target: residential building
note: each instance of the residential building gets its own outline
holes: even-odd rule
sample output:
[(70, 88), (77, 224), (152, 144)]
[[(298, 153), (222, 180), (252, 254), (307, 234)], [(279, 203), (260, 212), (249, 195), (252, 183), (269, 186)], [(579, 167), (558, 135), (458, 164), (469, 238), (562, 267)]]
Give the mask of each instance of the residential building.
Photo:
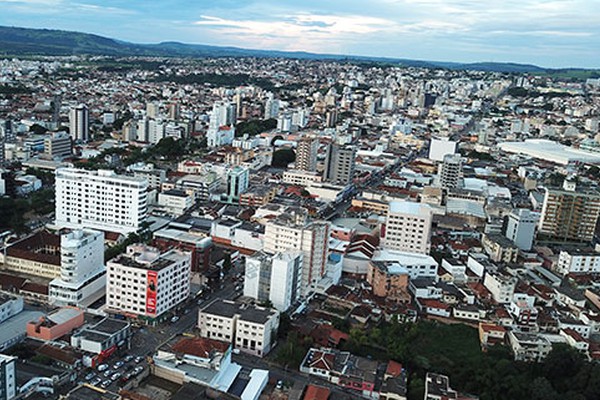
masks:
[(498, 303), (507, 304), (512, 301), (517, 282), (517, 278), (501, 273), (494, 273), (486, 271), (483, 283), (492, 295), (493, 299)]
[(72, 109), (69, 114), (70, 132), (71, 137), (74, 142), (86, 142), (90, 139), (89, 126), (89, 111), (86, 105), (81, 104), (76, 107)]
[(0, 354), (0, 400), (10, 400), (15, 399), (18, 393), (17, 380), (16, 381), (17, 374), (16, 367), (17, 357)]
[(459, 399), (458, 394), (455, 390), (451, 389), (449, 382), (449, 377), (444, 375), (428, 372), (426, 375), (424, 400), (448, 400)]
[(431, 207), (427, 204), (417, 203), (406, 201), (394, 201), (390, 202), (383, 234), (383, 247), (389, 249), (416, 253), (427, 254), (430, 249), (430, 239), (433, 214)]
[(72, 138), (68, 133), (64, 132), (55, 132), (50, 135), (44, 139), (44, 156), (50, 160), (66, 158), (72, 156)]
[(314, 289), (320, 280), (325, 276), (328, 252), (329, 223), (322, 221), (309, 221), (307, 211), (299, 208), (290, 208), (287, 213), (278, 216), (266, 224), (264, 242), (264, 251), (274, 254), (279, 252), (296, 251), (301, 251), (303, 255), (302, 276), (302, 295), (305, 296)]
[(221, 126), (215, 129), (210, 129), (207, 133), (207, 145), (211, 148), (215, 148), (223, 146), (232, 144), (235, 137), (235, 128), (232, 126)]
[(174, 248), (191, 253), (191, 268), (192, 272), (199, 272), (206, 271), (209, 266), (210, 255), (213, 243), (210, 235), (196, 230), (193, 225), (180, 223), (174, 223), (153, 233), (153, 239), (152, 244), (164, 252), (166, 252)]
[(439, 184), (442, 188), (449, 189), (458, 188), (462, 186), (462, 178), (463, 174), (462, 167), (463, 160), (461, 154), (446, 154), (438, 168), (438, 176)]
[(266, 356), (275, 343), (277, 330), (279, 323), (279, 311), (246, 304), (238, 303), (227, 300), (217, 300), (200, 310), (198, 316), (198, 326), (201, 336), (207, 338), (229, 342), (233, 344), (234, 348), (246, 353), (261, 357)]
[(557, 272), (563, 275), (574, 274), (595, 274), (600, 273), (600, 253), (589, 250), (566, 249), (560, 251), (557, 264), (556, 265), (556, 272)]
[(596, 225), (600, 212), (600, 193), (593, 191), (588, 191), (581, 189), (577, 189), (576, 184), (573, 179), (566, 179), (562, 189), (546, 188), (539, 227), (539, 233), (550, 237), (556, 240), (589, 242), (593, 239)]
[(300, 139), (298, 142), (296, 150), (295, 169), (302, 171), (316, 171), (317, 161), (317, 154), (319, 143), (318, 138), (314, 137), (307, 136)]
[(548, 355), (552, 348), (552, 345), (550, 341), (542, 335), (529, 333), (522, 333), (513, 330), (508, 332), (508, 340), (516, 361), (527, 361), (540, 362)]
[(248, 189), (249, 181), (249, 170), (246, 168), (237, 166), (228, 171), (227, 176), (227, 201), (231, 203), (238, 202), (242, 194)]
[(104, 264), (104, 233), (87, 229), (77, 230), (61, 235), (61, 259), (60, 276), (52, 280), (49, 285), (49, 303), (56, 306), (70, 306), (87, 307), (105, 295), (106, 279), (106, 272)]
[(23, 309), (23, 298), (19, 296), (15, 296), (5, 293), (0, 292), (0, 323), (20, 313)]
[(335, 184), (345, 185), (352, 184), (355, 170), (356, 147), (351, 145), (341, 146), (335, 143), (332, 143), (328, 145), (324, 168), (323, 179)]
[(151, 189), (159, 189), (166, 180), (166, 171), (162, 169), (155, 168), (154, 164), (148, 163), (139, 163), (128, 166), (128, 170), (134, 173), (134, 177), (148, 180), (148, 187)]
[(51, 279), (59, 277), (61, 272), (61, 240), (60, 236), (44, 231), (39, 231), (31, 235), (8, 246), (6, 250), (6, 256), (2, 268), (11, 271)]
[(367, 282), (371, 285), (373, 293), (377, 296), (386, 298), (392, 300), (406, 302), (410, 302), (410, 296), (408, 293), (408, 281), (409, 277), (408, 270), (400, 265), (395, 263), (391, 265), (387, 263), (379, 261), (371, 261), (369, 264), (369, 270), (367, 276)]
[(239, 199), (239, 203), (241, 206), (260, 207), (268, 204), (274, 199), (278, 192), (278, 187), (274, 185), (273, 186), (267, 185), (255, 185), (248, 188), (247, 191), (241, 194)]
[(132, 177), (118, 175), (114, 172), (107, 170), (89, 171), (81, 169), (67, 168), (61, 168), (56, 171), (56, 203), (55, 222), (57, 226), (75, 229), (88, 228), (127, 234), (137, 231), (146, 217), (148, 201), (148, 180)]
[(505, 236), (515, 244), (519, 249), (527, 251), (531, 249), (535, 235), (538, 222), (540, 217), (539, 213), (533, 212), (527, 209), (515, 209), (508, 215), (508, 219)]
[(282, 182), (287, 184), (304, 186), (308, 186), (313, 183), (322, 181), (322, 176), (316, 172), (312, 171), (290, 170), (285, 170), (283, 174)]
[(186, 213), (193, 205), (193, 197), (185, 192), (181, 190), (176, 189), (172, 189), (159, 193), (158, 198), (158, 205), (164, 208), (165, 211), (170, 215), (178, 217)]
[(513, 263), (517, 261), (519, 249), (511, 240), (500, 234), (484, 234), (481, 241), (484, 250), (489, 255), (491, 260), (496, 262)]
[(190, 292), (191, 256), (189, 253), (174, 249), (162, 254), (159, 249), (140, 244), (128, 246), (125, 254), (120, 255), (107, 262), (107, 285), (106, 289), (107, 307), (110, 311), (120, 314), (127, 315), (152, 321), (161, 316), (189, 298)]
[(251, 256), (246, 258), (246, 263), (244, 281), (244, 296), (250, 297), (260, 302), (270, 301), (274, 308), (281, 312), (285, 312), (300, 298), (302, 277), (303, 253), (299, 251), (279, 253), (272, 255), (263, 252), (259, 252)]

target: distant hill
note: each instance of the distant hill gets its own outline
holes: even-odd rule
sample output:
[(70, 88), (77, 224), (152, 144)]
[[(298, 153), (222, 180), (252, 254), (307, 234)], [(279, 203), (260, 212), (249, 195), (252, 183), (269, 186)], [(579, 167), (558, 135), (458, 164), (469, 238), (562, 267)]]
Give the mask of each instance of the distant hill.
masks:
[[(462, 63), (414, 60), (379, 57), (355, 56), (282, 51), (245, 49), (241, 48), (192, 44), (187, 44), (176, 42), (164, 42), (156, 44), (138, 44), (121, 41), (97, 35), (77, 32), (46, 29), (35, 29), (0, 26), (0, 55), (78, 55), (137, 56), (192, 57), (196, 58), (211, 57), (272, 57), (302, 59), (347, 60), (370, 62), (382, 62), (406, 66), (432, 68), (444, 68), (458, 70), (466, 69), (484, 71), (524, 73), (552, 73), (553, 70), (527, 64), (505, 63)], [(578, 69), (570, 69), (567, 71), (585, 71)]]

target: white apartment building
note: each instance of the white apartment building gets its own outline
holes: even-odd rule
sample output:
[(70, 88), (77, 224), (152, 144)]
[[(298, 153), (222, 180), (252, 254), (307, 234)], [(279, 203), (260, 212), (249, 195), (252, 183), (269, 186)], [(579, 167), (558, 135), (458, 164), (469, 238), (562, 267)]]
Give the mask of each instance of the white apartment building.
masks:
[(158, 205), (164, 208), (167, 213), (174, 216), (181, 216), (188, 210), (192, 207), (193, 203), (193, 197), (182, 190), (173, 189), (159, 193), (158, 198)]
[(56, 306), (68, 306), (87, 307), (105, 295), (106, 281), (106, 273), (104, 263), (104, 236), (103, 232), (84, 229), (61, 235), (61, 261), (60, 276), (52, 280), (49, 285), (49, 303)]
[(24, 304), (23, 302), (23, 298), (19, 296), (14, 296), (7, 293), (0, 293), (0, 323), (20, 313), (23, 309)]
[(159, 189), (166, 180), (166, 171), (161, 169), (157, 169), (153, 164), (149, 163), (136, 163), (128, 167), (128, 171), (133, 172), (135, 177), (140, 179), (146, 178), (149, 183), (149, 188), (154, 189)]
[(56, 171), (56, 226), (74, 229), (89, 228), (126, 234), (137, 231), (146, 217), (148, 199), (147, 195), (148, 187), (148, 180), (140, 178), (121, 176), (110, 170), (89, 171), (72, 168), (61, 168)]
[(270, 301), (274, 307), (281, 312), (285, 312), (299, 299), (301, 291), (303, 255), (301, 251), (280, 253), (272, 255), (263, 252), (259, 252), (250, 257), (246, 257), (246, 265), (244, 281), (244, 296), (252, 298), (260, 302)]
[(206, 338), (229, 342), (233, 344), (234, 348), (249, 354), (261, 357), (267, 355), (275, 343), (276, 333), (279, 326), (279, 311), (246, 304), (238, 303), (227, 300), (216, 300), (203, 309), (199, 310), (198, 319), (198, 326), (201, 336)]
[(321, 279), (325, 276), (328, 253), (329, 223), (320, 221), (309, 222), (306, 210), (292, 208), (286, 213), (280, 215), (266, 224), (263, 251), (274, 254), (280, 252), (299, 251), (303, 252), (302, 279), (302, 295), (305, 296), (314, 289)]
[(69, 114), (70, 132), (73, 141), (85, 142), (89, 140), (89, 111), (86, 105), (81, 104), (76, 107), (70, 110)]
[(17, 395), (16, 366), (17, 357), (0, 354), (0, 400), (10, 400), (15, 399)]
[(235, 137), (235, 128), (232, 126), (222, 126), (215, 129), (209, 129), (207, 133), (207, 146), (211, 148), (219, 147), (232, 144)]
[(493, 298), (497, 303), (506, 304), (512, 301), (517, 282), (515, 277), (510, 276), (499, 273), (494, 273), (486, 272), (483, 283), (485, 287), (489, 290)]
[(530, 250), (536, 233), (536, 228), (540, 218), (540, 214), (526, 209), (516, 209), (511, 212), (508, 217), (508, 221), (505, 236), (515, 244), (520, 250)]
[(462, 158), (460, 154), (446, 154), (443, 159), (442, 163), (438, 167), (438, 176), (439, 186), (448, 189), (453, 189), (462, 186), (462, 182), (463, 172), (462, 168), (463, 162)]
[(559, 254), (558, 261), (556, 265), (556, 272), (565, 275), (572, 273), (600, 273), (600, 253), (571, 250), (562, 250)]
[(371, 259), (374, 262), (380, 262), (393, 267), (397, 270), (405, 270), (411, 280), (421, 278), (429, 278), (437, 281), (438, 262), (431, 256), (422, 254), (380, 249), (382, 250), (375, 250)]
[(383, 238), (383, 247), (389, 249), (409, 252), (414, 253), (428, 254), (430, 249), (430, 239), (433, 214), (432, 209), (429, 205), (425, 204), (406, 201), (391, 201), (389, 206)]
[(190, 291), (191, 257), (190, 253), (174, 249), (161, 254), (159, 250), (142, 244), (127, 246), (127, 252), (107, 262), (107, 284), (106, 293), (108, 309), (115, 312), (149, 319), (153, 320), (169, 311), (188, 298)]
[(290, 170), (286, 170), (283, 174), (282, 182), (287, 184), (294, 185), (308, 186), (312, 183), (317, 183), (322, 181), (322, 176), (316, 172), (312, 171)]

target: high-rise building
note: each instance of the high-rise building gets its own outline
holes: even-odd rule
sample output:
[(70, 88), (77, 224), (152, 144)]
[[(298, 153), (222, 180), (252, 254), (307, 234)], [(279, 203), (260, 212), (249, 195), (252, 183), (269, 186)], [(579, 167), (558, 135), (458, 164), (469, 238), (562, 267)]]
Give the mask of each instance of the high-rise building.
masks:
[(453, 189), (462, 186), (462, 180), (463, 172), (462, 165), (463, 161), (460, 154), (448, 154), (443, 157), (443, 162), (438, 167), (438, 176), (439, 184), (442, 188), (449, 189)]
[(44, 139), (44, 157), (51, 159), (60, 158), (58, 159), (69, 157), (72, 155), (72, 140), (70, 135), (65, 132), (55, 132), (49, 136)]
[(71, 109), (69, 116), (70, 128), (70, 134), (74, 142), (85, 142), (89, 140), (89, 111), (86, 105), (80, 104), (75, 108)]
[(16, 366), (17, 357), (0, 354), (0, 400), (10, 400), (15, 399), (17, 395)]
[(0, 137), (3, 137), (5, 142), (8, 143), (14, 143), (16, 140), (16, 132), (14, 128), (13, 123), (11, 120), (0, 120)]
[(351, 145), (341, 146), (335, 143), (332, 143), (328, 146), (323, 177), (325, 181), (328, 181), (336, 184), (347, 185), (352, 183), (355, 169), (356, 147)]
[(72, 231), (61, 236), (61, 260), (60, 277), (53, 279), (49, 285), (49, 303), (56, 306), (68, 306), (87, 307), (105, 295), (106, 275), (104, 263), (104, 236), (102, 232), (85, 229)]
[(317, 161), (317, 156), (319, 141), (316, 137), (304, 137), (298, 141), (296, 152), (295, 169), (305, 171), (316, 171)]
[(106, 290), (107, 306), (109, 310), (119, 313), (154, 319), (163, 315), (187, 299), (190, 293), (191, 259), (190, 253), (174, 249), (162, 254), (159, 249), (141, 244), (128, 246), (125, 254), (120, 255), (107, 262), (107, 281)]
[(321, 279), (325, 276), (328, 254), (329, 223), (320, 221), (309, 221), (307, 211), (303, 209), (289, 208), (287, 212), (270, 221), (266, 225), (263, 251), (274, 254), (280, 252), (301, 251), (303, 255), (301, 292), (304, 297), (312, 291)]
[(291, 252), (277, 253), (273, 255), (263, 252), (257, 252), (252, 256), (246, 258), (246, 262), (244, 284), (244, 296), (250, 297), (260, 302), (270, 301), (274, 308), (282, 312), (286, 311), (300, 298), (302, 277), (303, 254), (299, 251)]
[(180, 119), (181, 113), (181, 108), (179, 103), (175, 102), (168, 105), (168, 118), (171, 120), (176, 121)]
[(533, 212), (527, 209), (516, 209), (509, 213), (505, 236), (509, 239), (518, 247), (523, 250), (530, 250), (532, 246), (535, 235), (536, 227), (539, 221), (540, 216), (539, 213)]
[(432, 138), (430, 142), (429, 153), (429, 159), (436, 161), (443, 161), (444, 156), (448, 154), (454, 154), (456, 151), (457, 142), (446, 139), (438, 139)]
[(272, 95), (267, 99), (267, 100), (265, 104), (265, 119), (274, 119), (278, 117), (280, 108), (280, 102), (278, 99), (274, 99)]
[(209, 122), (209, 131), (214, 130), (218, 130), (220, 127), (233, 125), (236, 121), (236, 107), (235, 103), (221, 101), (215, 103), (213, 107)]
[(328, 128), (332, 128), (336, 126), (338, 115), (337, 117), (337, 112), (335, 109), (331, 109), (326, 112), (326, 121), (325, 126)]
[(56, 212), (56, 225), (73, 229), (89, 228), (106, 231), (118, 232), (126, 234), (137, 231), (146, 217), (148, 198), (148, 179), (117, 175), (114, 171), (107, 170), (89, 171), (73, 168), (61, 168), (56, 171), (56, 200), (55, 204)]
[(564, 182), (562, 189), (550, 188), (546, 188), (539, 227), (539, 232), (544, 235), (560, 240), (567, 241), (591, 241), (594, 237), (594, 233), (597, 222), (600, 215), (600, 193), (596, 191), (589, 191), (577, 189), (575, 180), (567, 178)]
[(237, 166), (228, 171), (227, 176), (227, 192), (228, 202), (237, 202), (241, 194), (245, 192), (248, 188), (249, 182), (249, 172), (248, 168)]
[(415, 253), (428, 254), (430, 249), (430, 239), (433, 214), (430, 206), (426, 204), (407, 201), (394, 201), (389, 203), (389, 207), (383, 234), (383, 247), (389, 249)]

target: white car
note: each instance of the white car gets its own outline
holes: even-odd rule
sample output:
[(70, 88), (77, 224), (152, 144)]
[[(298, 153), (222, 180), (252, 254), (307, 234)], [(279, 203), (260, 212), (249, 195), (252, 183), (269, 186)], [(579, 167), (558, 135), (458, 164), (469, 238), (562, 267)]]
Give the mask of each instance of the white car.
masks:
[(173, 316), (170, 321), (172, 322), (170, 323), (176, 323), (179, 319), (179, 317), (177, 316)]

